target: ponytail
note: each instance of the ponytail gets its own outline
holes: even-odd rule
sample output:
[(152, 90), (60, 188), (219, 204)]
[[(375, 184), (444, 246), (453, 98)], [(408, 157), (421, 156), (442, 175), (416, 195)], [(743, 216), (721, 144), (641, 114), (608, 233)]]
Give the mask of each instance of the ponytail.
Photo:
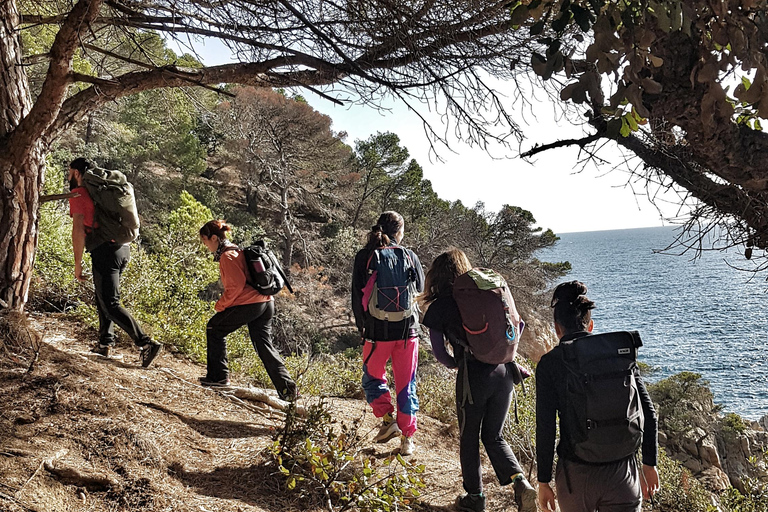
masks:
[(376, 225), (373, 226), (367, 237), (366, 249), (371, 251), (380, 247), (384, 247), (390, 244), (395, 238), (398, 232), (402, 230), (404, 226), (404, 222), (403, 218), (399, 213), (392, 211), (386, 211), (381, 214)]
[(210, 220), (199, 229), (199, 235), (209, 239), (215, 234), (221, 241), (227, 238), (226, 232), (232, 232), (232, 228), (222, 220)]

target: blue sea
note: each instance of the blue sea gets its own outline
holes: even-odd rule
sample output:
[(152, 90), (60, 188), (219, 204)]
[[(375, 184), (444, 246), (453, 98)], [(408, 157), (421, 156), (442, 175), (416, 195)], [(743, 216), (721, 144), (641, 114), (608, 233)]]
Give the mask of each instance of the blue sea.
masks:
[(726, 412), (735, 412), (746, 418), (757, 419), (768, 413), (768, 351), (766, 340), (768, 324), (768, 285), (765, 274), (754, 275), (731, 267), (746, 268), (750, 263), (735, 249), (724, 252), (706, 251), (696, 256), (692, 253), (679, 256), (680, 249), (659, 253), (675, 241), (678, 231), (676, 226), (560, 234), (560, 240), (555, 247), (540, 251), (536, 256), (543, 261), (569, 261), (574, 269), (563, 280), (577, 279), (587, 284), (589, 297), (597, 303), (593, 316), (596, 332), (619, 330), (638, 330), (644, 343), (639, 359), (657, 369), (650, 379), (655, 380), (683, 371), (694, 371), (709, 381), (717, 403), (723, 405)]

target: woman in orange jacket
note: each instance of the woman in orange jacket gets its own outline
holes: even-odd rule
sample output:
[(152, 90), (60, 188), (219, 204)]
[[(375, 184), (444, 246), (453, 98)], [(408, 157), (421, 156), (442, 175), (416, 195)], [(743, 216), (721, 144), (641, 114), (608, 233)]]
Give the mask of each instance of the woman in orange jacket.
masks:
[(206, 331), (207, 343), (207, 375), (199, 379), (202, 385), (214, 387), (229, 386), (229, 370), (226, 349), (226, 335), (247, 324), (253, 345), (264, 365), (281, 399), (291, 399), (296, 397), (296, 385), (290, 376), (279, 353), (273, 345), (271, 340), (272, 322), (275, 310), (273, 297), (262, 294), (246, 282), (247, 269), (244, 256), (237, 246), (227, 240), (226, 235), (232, 228), (221, 220), (213, 220), (206, 223), (199, 231), (201, 241), (206, 248), (214, 254), (214, 261), (219, 261), (220, 275), (224, 290), (222, 295), (215, 305), (216, 314), (209, 320)]

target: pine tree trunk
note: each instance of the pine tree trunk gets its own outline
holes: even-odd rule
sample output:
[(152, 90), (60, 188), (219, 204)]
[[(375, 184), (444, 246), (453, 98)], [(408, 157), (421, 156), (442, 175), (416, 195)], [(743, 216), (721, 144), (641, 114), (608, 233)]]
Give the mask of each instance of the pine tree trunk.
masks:
[(21, 121), (29, 112), (32, 105), (27, 77), (21, 62), (21, 47), (18, 33), (14, 29), (18, 24), (18, 11), (14, 0), (0, 1), (0, 171), (2, 178), (0, 185), (0, 308), (21, 311), (26, 303), (37, 242), (38, 200), (44, 177), (44, 164), (45, 154), (40, 137), (27, 139), (27, 143), (9, 145), (9, 138)]

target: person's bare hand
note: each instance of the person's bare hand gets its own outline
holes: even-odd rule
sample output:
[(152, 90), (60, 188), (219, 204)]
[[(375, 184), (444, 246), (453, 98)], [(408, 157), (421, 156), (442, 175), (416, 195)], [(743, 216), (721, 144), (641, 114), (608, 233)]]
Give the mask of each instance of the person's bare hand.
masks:
[(84, 283), (87, 279), (83, 274), (82, 264), (76, 263), (75, 268), (75, 278), (79, 281)]
[(537, 491), (538, 505), (541, 510), (552, 512), (555, 512), (556, 508), (556, 502), (554, 492), (549, 483), (545, 483), (539, 482)]
[(642, 477), (641, 486), (643, 497), (644, 499), (648, 499), (659, 491), (660, 486), (657, 468), (654, 466), (642, 465)]

